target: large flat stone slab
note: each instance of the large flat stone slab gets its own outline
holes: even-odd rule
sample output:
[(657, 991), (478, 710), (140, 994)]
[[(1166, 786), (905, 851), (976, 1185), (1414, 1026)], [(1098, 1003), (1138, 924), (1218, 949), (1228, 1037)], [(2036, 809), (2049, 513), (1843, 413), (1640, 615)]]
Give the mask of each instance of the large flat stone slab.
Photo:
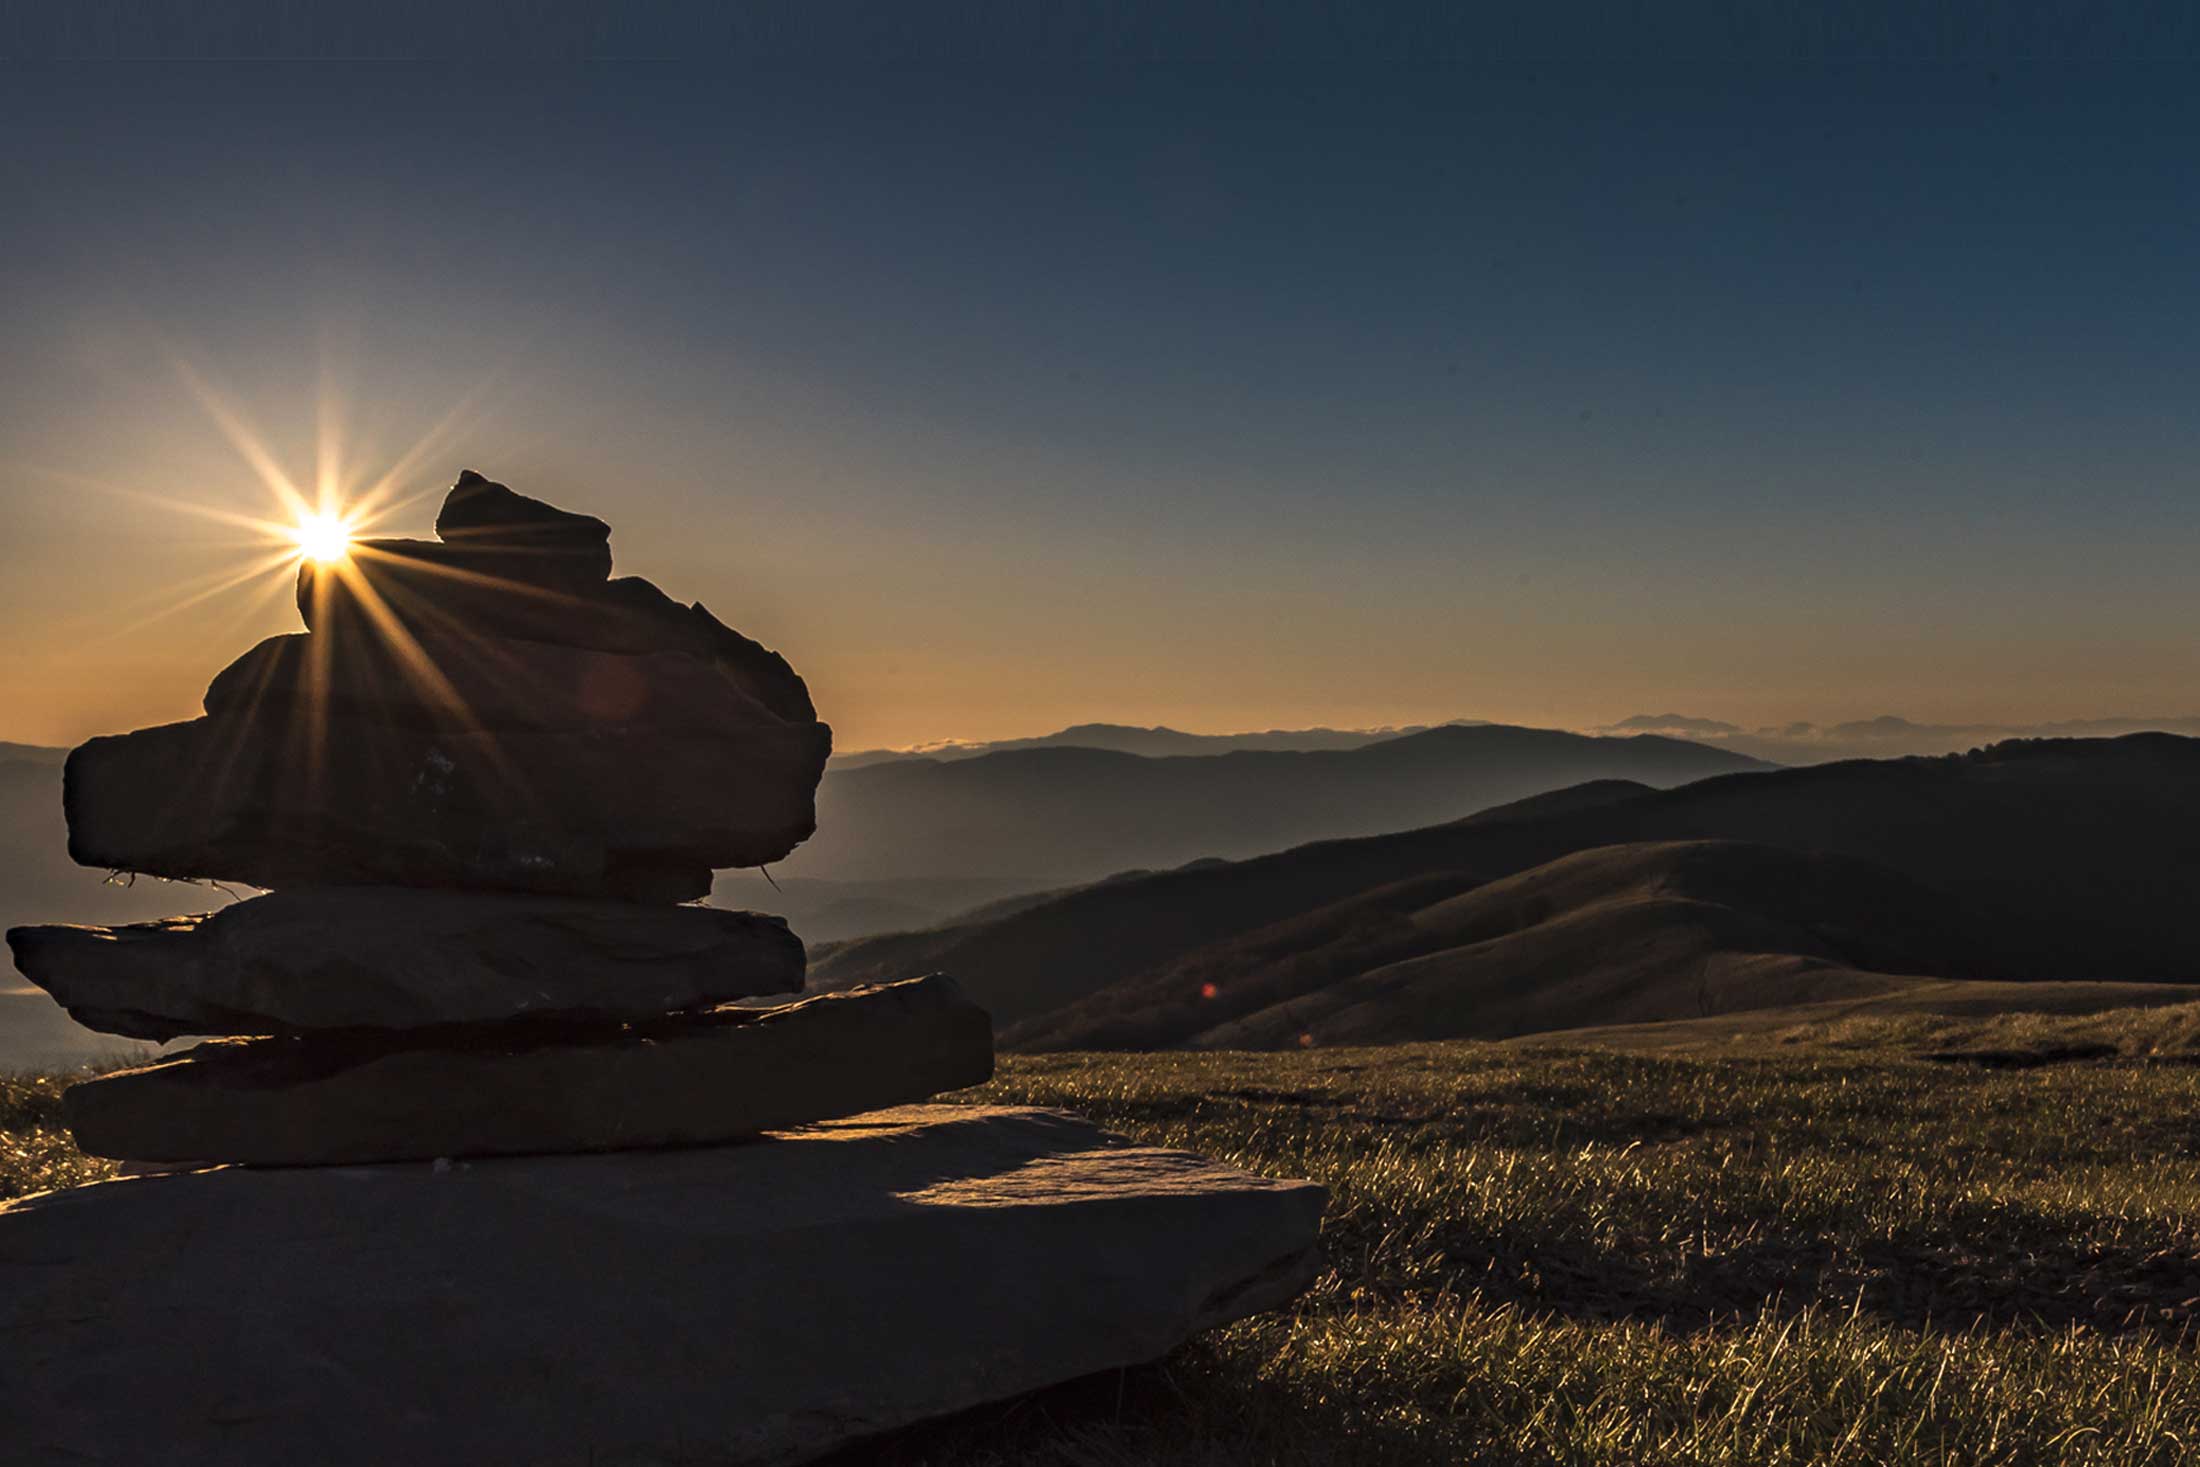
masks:
[(830, 729), (821, 723), (763, 723), (705, 734), (617, 725), (592, 729), (463, 731), (412, 726), (292, 704), (262, 713), (210, 717), (91, 740), (71, 752), (63, 778), (71, 857), (81, 864), (179, 878), (229, 879), (270, 888), (306, 884), (389, 884), (509, 889), (679, 902), (707, 894), (712, 868), (761, 865), (782, 858), (815, 829), (814, 792), (830, 750)]
[(946, 976), (933, 976), (820, 996), (774, 1009), (730, 1009), (604, 1031), (510, 1026), (403, 1036), (364, 1043), (337, 1039), (213, 1041), (169, 1060), (79, 1083), (64, 1093), (64, 1109), (79, 1148), (91, 1154), (139, 1161), (316, 1164), (711, 1143), (922, 1099), (989, 1080), (994, 1066), (990, 1020)]
[(381, 887), (295, 888), (248, 899), (214, 912), (115, 927), (34, 926), (7, 933), (17, 968), (90, 1029), (159, 1041), (186, 1035), (272, 1035), (346, 1029), (404, 1029), (525, 1019), (622, 1023), (717, 1005), (739, 997), (798, 991), (804, 978), (804, 948), (782, 919), (749, 912), (555, 897)]
[(927, 1106), (867, 1115), (733, 1147), (432, 1165), (205, 1172), (104, 1182), (0, 1207), (0, 1415), (10, 1462), (177, 1467), (428, 1467), (790, 1464), (907, 1423), (1160, 1356), (1201, 1328), (1284, 1303), (1314, 1275), (1323, 1191), (1310, 1183), (1269, 1181), (1188, 1153), (1130, 1144), (1070, 1115), (1044, 1110)]

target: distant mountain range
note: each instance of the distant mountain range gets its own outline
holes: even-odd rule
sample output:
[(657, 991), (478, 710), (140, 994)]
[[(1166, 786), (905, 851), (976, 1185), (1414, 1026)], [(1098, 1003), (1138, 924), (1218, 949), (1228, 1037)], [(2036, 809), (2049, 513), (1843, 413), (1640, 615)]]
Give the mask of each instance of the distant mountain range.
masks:
[(926, 926), (1002, 902), (1027, 899), (1060, 884), (1012, 877), (887, 878), (876, 880), (814, 879), (741, 870), (718, 872), (711, 900), (721, 907), (766, 911), (786, 917), (794, 930), (812, 944)]
[[(1752, 728), (1717, 719), (1676, 713), (1634, 715), (1584, 732), (1610, 736), (1649, 734), (1700, 742), (1778, 764), (1811, 764), (1849, 758), (1884, 758), (1959, 752), (2016, 738), (2109, 737), (2152, 731), (2200, 736), (2200, 716), (2112, 717), (2033, 724), (2005, 723), (1934, 724), (1889, 715), (1829, 724), (1798, 722)], [(1481, 727), (1487, 720), (1459, 719), (1444, 724), (1352, 730), (1321, 728), (1210, 735), (1106, 723), (1087, 723), (1037, 737), (984, 742), (948, 741), (906, 749), (867, 750), (834, 757), (833, 769), (854, 769), (882, 763), (922, 759), (950, 761), (1024, 749), (1073, 747), (1103, 749), (1152, 757), (1222, 753), (1240, 750), (1301, 751), (1352, 749), (1440, 727)]]
[(1030, 1047), (1294, 1044), (1505, 1035), (1803, 1004), (1937, 994), (1945, 1002), (2131, 1003), (2196, 998), (2200, 959), (2200, 741), (2158, 734), (2112, 739), (2004, 743), (1967, 756), (1842, 764), (1709, 779), (1664, 792), (1612, 782), (1552, 794), (1448, 824), (1105, 883), (927, 932), (863, 939), (817, 955), (811, 979), (820, 988), (929, 970), (952, 971), (995, 1016), (1005, 1043)]
[(1683, 738), (1792, 766), (1854, 758), (1882, 758), (1953, 753), (2019, 738), (2115, 737), (2144, 731), (2200, 736), (2200, 717), (2133, 718), (2117, 717), (2038, 724), (1922, 724), (1892, 715), (1826, 725), (1803, 722), (1751, 729), (1719, 720), (1669, 713), (1632, 716), (1596, 731), (1608, 734), (1648, 733)]
[(1472, 727), (1487, 721), (1461, 719), (1441, 725), (1417, 725), (1354, 730), (1320, 728), (1211, 735), (1188, 733), (1164, 726), (1144, 727), (1104, 723), (1079, 724), (1048, 735), (982, 742), (947, 741), (900, 750), (886, 749), (859, 751), (833, 756), (833, 769), (857, 769), (880, 763), (924, 759), (943, 762), (1032, 749), (1067, 747), (1104, 750), (1147, 757), (1216, 754), (1243, 751), (1296, 752), (1351, 749), (1440, 727)]
[(1714, 774), (1770, 768), (1749, 756), (1653, 735), (1610, 737), (1486, 724), (1444, 726), (1346, 749), (1258, 750), (1156, 757), (1081, 746), (1051, 746), (1004, 751), (953, 760), (905, 759), (828, 771), (819, 791), (819, 832), (784, 864), (784, 873), (849, 880), (991, 875), (1077, 883), (1127, 868), (1172, 866), (1203, 857), (1241, 858), (1312, 840), (1396, 830), (1463, 816), (1493, 805), (1592, 779), (1628, 779), (1663, 788)]

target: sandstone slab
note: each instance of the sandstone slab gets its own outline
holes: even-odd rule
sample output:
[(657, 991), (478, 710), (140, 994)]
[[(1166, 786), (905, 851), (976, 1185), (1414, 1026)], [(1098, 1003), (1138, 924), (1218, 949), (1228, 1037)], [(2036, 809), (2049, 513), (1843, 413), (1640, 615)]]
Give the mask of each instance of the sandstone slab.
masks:
[(330, 1038), (211, 1041), (168, 1061), (79, 1083), (64, 1093), (64, 1109), (80, 1149), (92, 1154), (140, 1161), (302, 1164), (612, 1149), (715, 1142), (921, 1099), (987, 1081), (994, 1068), (990, 1020), (946, 976), (933, 976), (816, 997), (774, 1009), (729, 1008), (610, 1030), (506, 1025), (361, 1043)]
[(186, 1035), (272, 1035), (352, 1029), (398, 1030), (522, 1019), (622, 1023), (708, 1007), (739, 997), (799, 991), (806, 962), (802, 943), (777, 916), (701, 907), (657, 907), (601, 900), (381, 887), (307, 887), (256, 896), (211, 913), (114, 927), (42, 926), (17, 928), (6, 935), (18, 969), (90, 1029), (159, 1041)]
[(10, 1460), (174, 1467), (328, 1467), (794, 1463), (897, 1426), (1159, 1356), (1202, 1328), (1285, 1303), (1316, 1271), (1320, 1187), (1267, 1180), (1188, 1153), (1130, 1144), (1066, 1113), (1027, 1109), (925, 1106), (861, 1116), (732, 1147), (379, 1167), (222, 1170), (106, 1182), (0, 1206), (0, 1331), (10, 1344), (0, 1395)]
[(294, 706), (253, 715), (224, 715), (93, 739), (71, 753), (63, 781), (72, 857), (81, 864), (179, 878), (231, 879), (269, 888), (308, 883), (453, 886), (683, 901), (707, 894), (711, 868), (761, 865), (784, 857), (815, 828), (814, 792), (830, 750), (830, 729), (819, 723), (762, 723), (710, 734), (615, 727), (563, 730), (456, 730), (406, 725)]

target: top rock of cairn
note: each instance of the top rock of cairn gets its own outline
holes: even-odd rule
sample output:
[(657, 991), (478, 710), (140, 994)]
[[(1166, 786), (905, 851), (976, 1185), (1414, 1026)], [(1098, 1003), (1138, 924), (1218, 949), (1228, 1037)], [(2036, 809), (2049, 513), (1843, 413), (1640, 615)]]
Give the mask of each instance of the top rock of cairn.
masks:
[(467, 470), (449, 493), (436, 522), (438, 541), (363, 540), (337, 561), (301, 563), (297, 599), (309, 632), (267, 639), (213, 679), (203, 718), (90, 741), (71, 754), (64, 783), (72, 856), (80, 863), (169, 877), (230, 879), (257, 885), (380, 883), (680, 901), (705, 895), (713, 868), (760, 865), (783, 857), (814, 830), (814, 793), (831, 746), (803, 682), (782, 657), (638, 577), (613, 578), (606, 523), (555, 508)]
[(610, 572), (609, 525), (595, 517), (568, 512), (515, 492), (470, 470), (463, 471), (443, 504), (434, 528), (453, 562), (467, 563), (482, 574), (522, 583), (574, 589), (581, 592), (608, 579)]

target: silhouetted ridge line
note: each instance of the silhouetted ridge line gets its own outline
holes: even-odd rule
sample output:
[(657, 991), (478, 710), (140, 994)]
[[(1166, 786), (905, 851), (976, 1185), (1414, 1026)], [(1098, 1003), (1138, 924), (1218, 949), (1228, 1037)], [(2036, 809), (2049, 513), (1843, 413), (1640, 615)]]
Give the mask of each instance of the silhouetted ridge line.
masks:
[[(1494, 882), (1597, 847), (1703, 841), (1752, 843), (1806, 857), (1862, 862), (1940, 896), (1946, 926), (1963, 937), (1951, 949), (1899, 948), (1913, 975), (2023, 981), (2108, 978), (2176, 982), (2200, 972), (2200, 925), (2190, 921), (2200, 888), (2192, 831), (2200, 826), (2200, 740), (2148, 733), (2108, 740), (2019, 741), (1956, 756), (1842, 763), (1705, 779), (1667, 791), (1629, 794), (1572, 808), (1431, 826), (1390, 835), (1316, 842), (1250, 860), (1071, 891), (994, 921), (851, 943), (814, 968), (815, 981), (831, 984), (934, 966), (951, 966), (1007, 1025), (1019, 1025), (1204, 949), (1390, 885), (1445, 871)], [(1883, 923), (1867, 903), (1853, 918), (1855, 941), (1884, 941)], [(1872, 949), (1850, 944), (1810, 956), (1821, 962)], [(1586, 1010), (1575, 1022), (1608, 1021)]]
[(1341, 750), (1248, 750), (1158, 757), (1070, 747), (1010, 750), (951, 760), (912, 759), (828, 771), (819, 791), (818, 832), (790, 866), (794, 874), (828, 874), (841, 879), (898, 879), (921, 875), (1019, 875), (1058, 885), (1134, 868), (1172, 868), (1202, 857), (1240, 859), (1318, 839), (1359, 836), (1440, 823), (1497, 805), (1602, 778), (1666, 787), (1716, 773), (1767, 769), (1763, 762), (1683, 741), (1655, 737), (1607, 738), (1502, 725), (1442, 727)]

